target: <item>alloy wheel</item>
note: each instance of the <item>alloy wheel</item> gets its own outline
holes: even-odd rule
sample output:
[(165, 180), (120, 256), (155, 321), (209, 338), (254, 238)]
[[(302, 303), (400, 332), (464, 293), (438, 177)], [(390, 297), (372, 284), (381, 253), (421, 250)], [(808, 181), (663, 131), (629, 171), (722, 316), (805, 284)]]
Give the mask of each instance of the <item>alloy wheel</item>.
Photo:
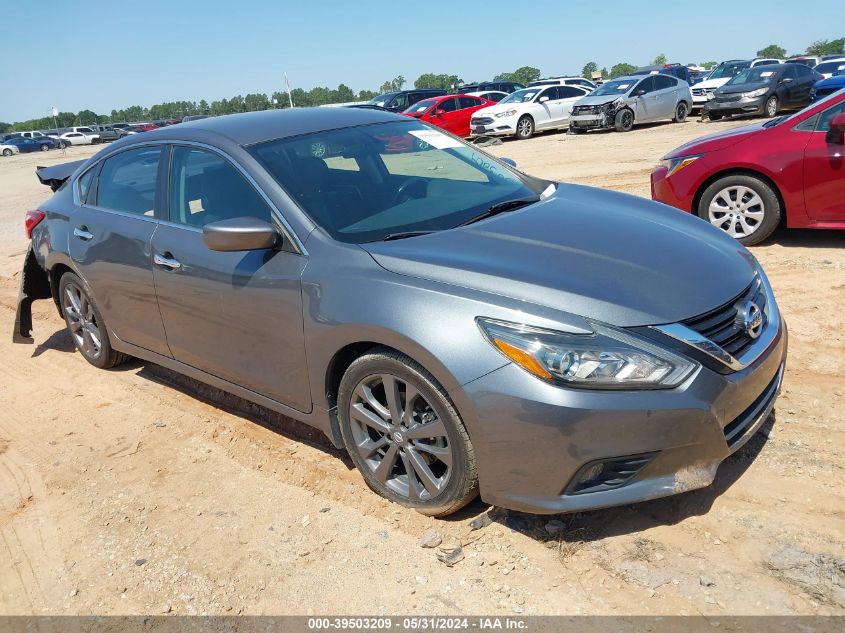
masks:
[(70, 283), (66, 285), (62, 300), (62, 306), (69, 330), (79, 350), (90, 359), (98, 359), (102, 352), (102, 336), (93, 307), (85, 292), (74, 283)]
[(352, 394), (349, 410), (350, 426), (355, 446), (372, 479), (399, 495), (413, 501), (427, 501), (435, 497), (445, 489), (452, 471), (453, 455), (444, 423), (430, 403), (415, 386), (391, 374), (370, 375), (359, 382)]
[(676, 119), (679, 121), (685, 121), (687, 114), (687, 108), (685, 103), (681, 103), (677, 105), (676, 114)]
[(778, 102), (776, 97), (771, 97), (766, 104), (766, 112), (769, 117), (774, 117), (777, 113)]
[(715, 226), (723, 230), (733, 237), (738, 238), (746, 237), (757, 231), (765, 216), (765, 205), (759, 194), (746, 186), (733, 185), (725, 188), (718, 192), (711, 201), (708, 210), (708, 220)]
[(520, 136), (526, 137), (531, 135), (533, 131), (533, 125), (530, 119), (526, 117), (518, 122), (518, 131)]
[(633, 124), (633, 113), (627, 110), (622, 113), (622, 124), (623, 128), (627, 130), (631, 128)]

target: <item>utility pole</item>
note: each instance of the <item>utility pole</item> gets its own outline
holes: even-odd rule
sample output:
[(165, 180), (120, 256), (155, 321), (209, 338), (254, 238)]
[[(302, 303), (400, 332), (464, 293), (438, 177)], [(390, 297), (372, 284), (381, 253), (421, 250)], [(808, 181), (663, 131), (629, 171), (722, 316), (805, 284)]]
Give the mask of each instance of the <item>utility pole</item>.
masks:
[(294, 106), (292, 99), (289, 82), (288, 79), (286, 72), (284, 74), (285, 85), (286, 84), (290, 107), (293, 108)]
[[(54, 120), (54, 125), (58, 136), (60, 137), (59, 128), (57, 124), (58, 109), (54, 105), (51, 110), (51, 113)], [(66, 154), (64, 144), (61, 145), (62, 154), (64, 155)]]

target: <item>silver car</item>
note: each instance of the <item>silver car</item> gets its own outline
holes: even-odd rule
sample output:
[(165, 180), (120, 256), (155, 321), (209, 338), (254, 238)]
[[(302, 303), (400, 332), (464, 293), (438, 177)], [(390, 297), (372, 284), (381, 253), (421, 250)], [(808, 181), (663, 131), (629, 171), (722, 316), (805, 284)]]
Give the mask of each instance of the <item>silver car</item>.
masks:
[(32, 300), (53, 299), (81, 356), (96, 367), (111, 368), (133, 356), (185, 374), (317, 427), (348, 453), (370, 487), (387, 498), (433, 516), (449, 514), (479, 495), (489, 503), (518, 510), (551, 513), (628, 503), (708, 486), (722, 461), (741, 447), (766, 420), (781, 386), (787, 347), (786, 329), (765, 273), (751, 254), (728, 234), (690, 215), (638, 197), (530, 177), (467, 143), (416, 120), (374, 109), (316, 108), (247, 113), (189, 122), (118, 140), (85, 162), (41, 168), (38, 176), (57, 193), (25, 218), (31, 244), (24, 261), (14, 338), (31, 344)]
[(628, 76), (608, 81), (587, 96), (575, 103), (572, 109), (569, 129), (572, 134), (594, 129), (615, 129), (620, 132), (629, 131), (636, 124), (665, 120), (684, 122), (693, 104), (691, 89), (686, 82), (665, 74), (652, 74), (644, 76)]

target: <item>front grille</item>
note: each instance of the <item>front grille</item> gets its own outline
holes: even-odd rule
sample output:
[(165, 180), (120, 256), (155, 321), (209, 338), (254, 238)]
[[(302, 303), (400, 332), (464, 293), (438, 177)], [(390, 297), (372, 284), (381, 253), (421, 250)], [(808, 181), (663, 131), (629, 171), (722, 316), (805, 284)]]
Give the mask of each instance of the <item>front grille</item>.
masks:
[(738, 321), (740, 312), (748, 301), (753, 301), (763, 314), (763, 322), (759, 329), (760, 332), (767, 327), (766, 309), (766, 295), (761, 280), (757, 277), (754, 282), (742, 293), (730, 302), (712, 311), (685, 321), (684, 324), (702, 335), (736, 358), (742, 355), (753, 343), (755, 339), (750, 336), (748, 332)]
[(601, 106), (575, 106), (572, 111), (573, 114), (594, 114), (599, 112)]
[(729, 448), (733, 448), (744, 439), (746, 431), (758, 421), (767, 408), (772, 402), (777, 395), (779, 385), (783, 370), (782, 366), (767, 387), (755, 400), (751, 405), (731, 422), (723, 428), (725, 438)]
[(726, 103), (739, 101), (741, 99), (741, 95), (716, 95), (716, 102)]
[(486, 125), (494, 123), (494, 119), (489, 117), (474, 117), (470, 120), (472, 125)]
[(704, 96), (707, 94), (706, 93), (705, 89), (698, 88), (694, 88), (691, 93), (695, 96)]

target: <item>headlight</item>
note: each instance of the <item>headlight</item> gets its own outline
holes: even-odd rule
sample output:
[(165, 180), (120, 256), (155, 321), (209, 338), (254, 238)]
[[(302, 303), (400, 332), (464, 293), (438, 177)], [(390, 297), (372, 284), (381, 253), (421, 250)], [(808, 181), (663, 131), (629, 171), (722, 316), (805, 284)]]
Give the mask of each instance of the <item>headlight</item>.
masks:
[(604, 105), (603, 107), (605, 110), (610, 111), (617, 109), (622, 103), (623, 99), (620, 97), (610, 103)]
[(663, 159), (660, 161), (660, 165), (668, 169), (667, 177), (672, 175), (680, 171), (700, 158), (702, 154), (692, 155), (668, 159)]
[(600, 389), (644, 389), (671, 388), (677, 386), (695, 370), (698, 364), (618, 329), (591, 322), (594, 332), (590, 334), (571, 334), (478, 317), (477, 322), (486, 339), (507, 358), (535, 376), (547, 381), (572, 387)]
[(509, 117), (515, 115), (518, 111), (514, 109), (515, 110), (509, 110), (504, 112), (498, 113), (493, 116), (496, 118), (500, 118)]
[(768, 92), (768, 88), (764, 87), (750, 92), (743, 93), (744, 98), (755, 98), (760, 97), (764, 95)]

